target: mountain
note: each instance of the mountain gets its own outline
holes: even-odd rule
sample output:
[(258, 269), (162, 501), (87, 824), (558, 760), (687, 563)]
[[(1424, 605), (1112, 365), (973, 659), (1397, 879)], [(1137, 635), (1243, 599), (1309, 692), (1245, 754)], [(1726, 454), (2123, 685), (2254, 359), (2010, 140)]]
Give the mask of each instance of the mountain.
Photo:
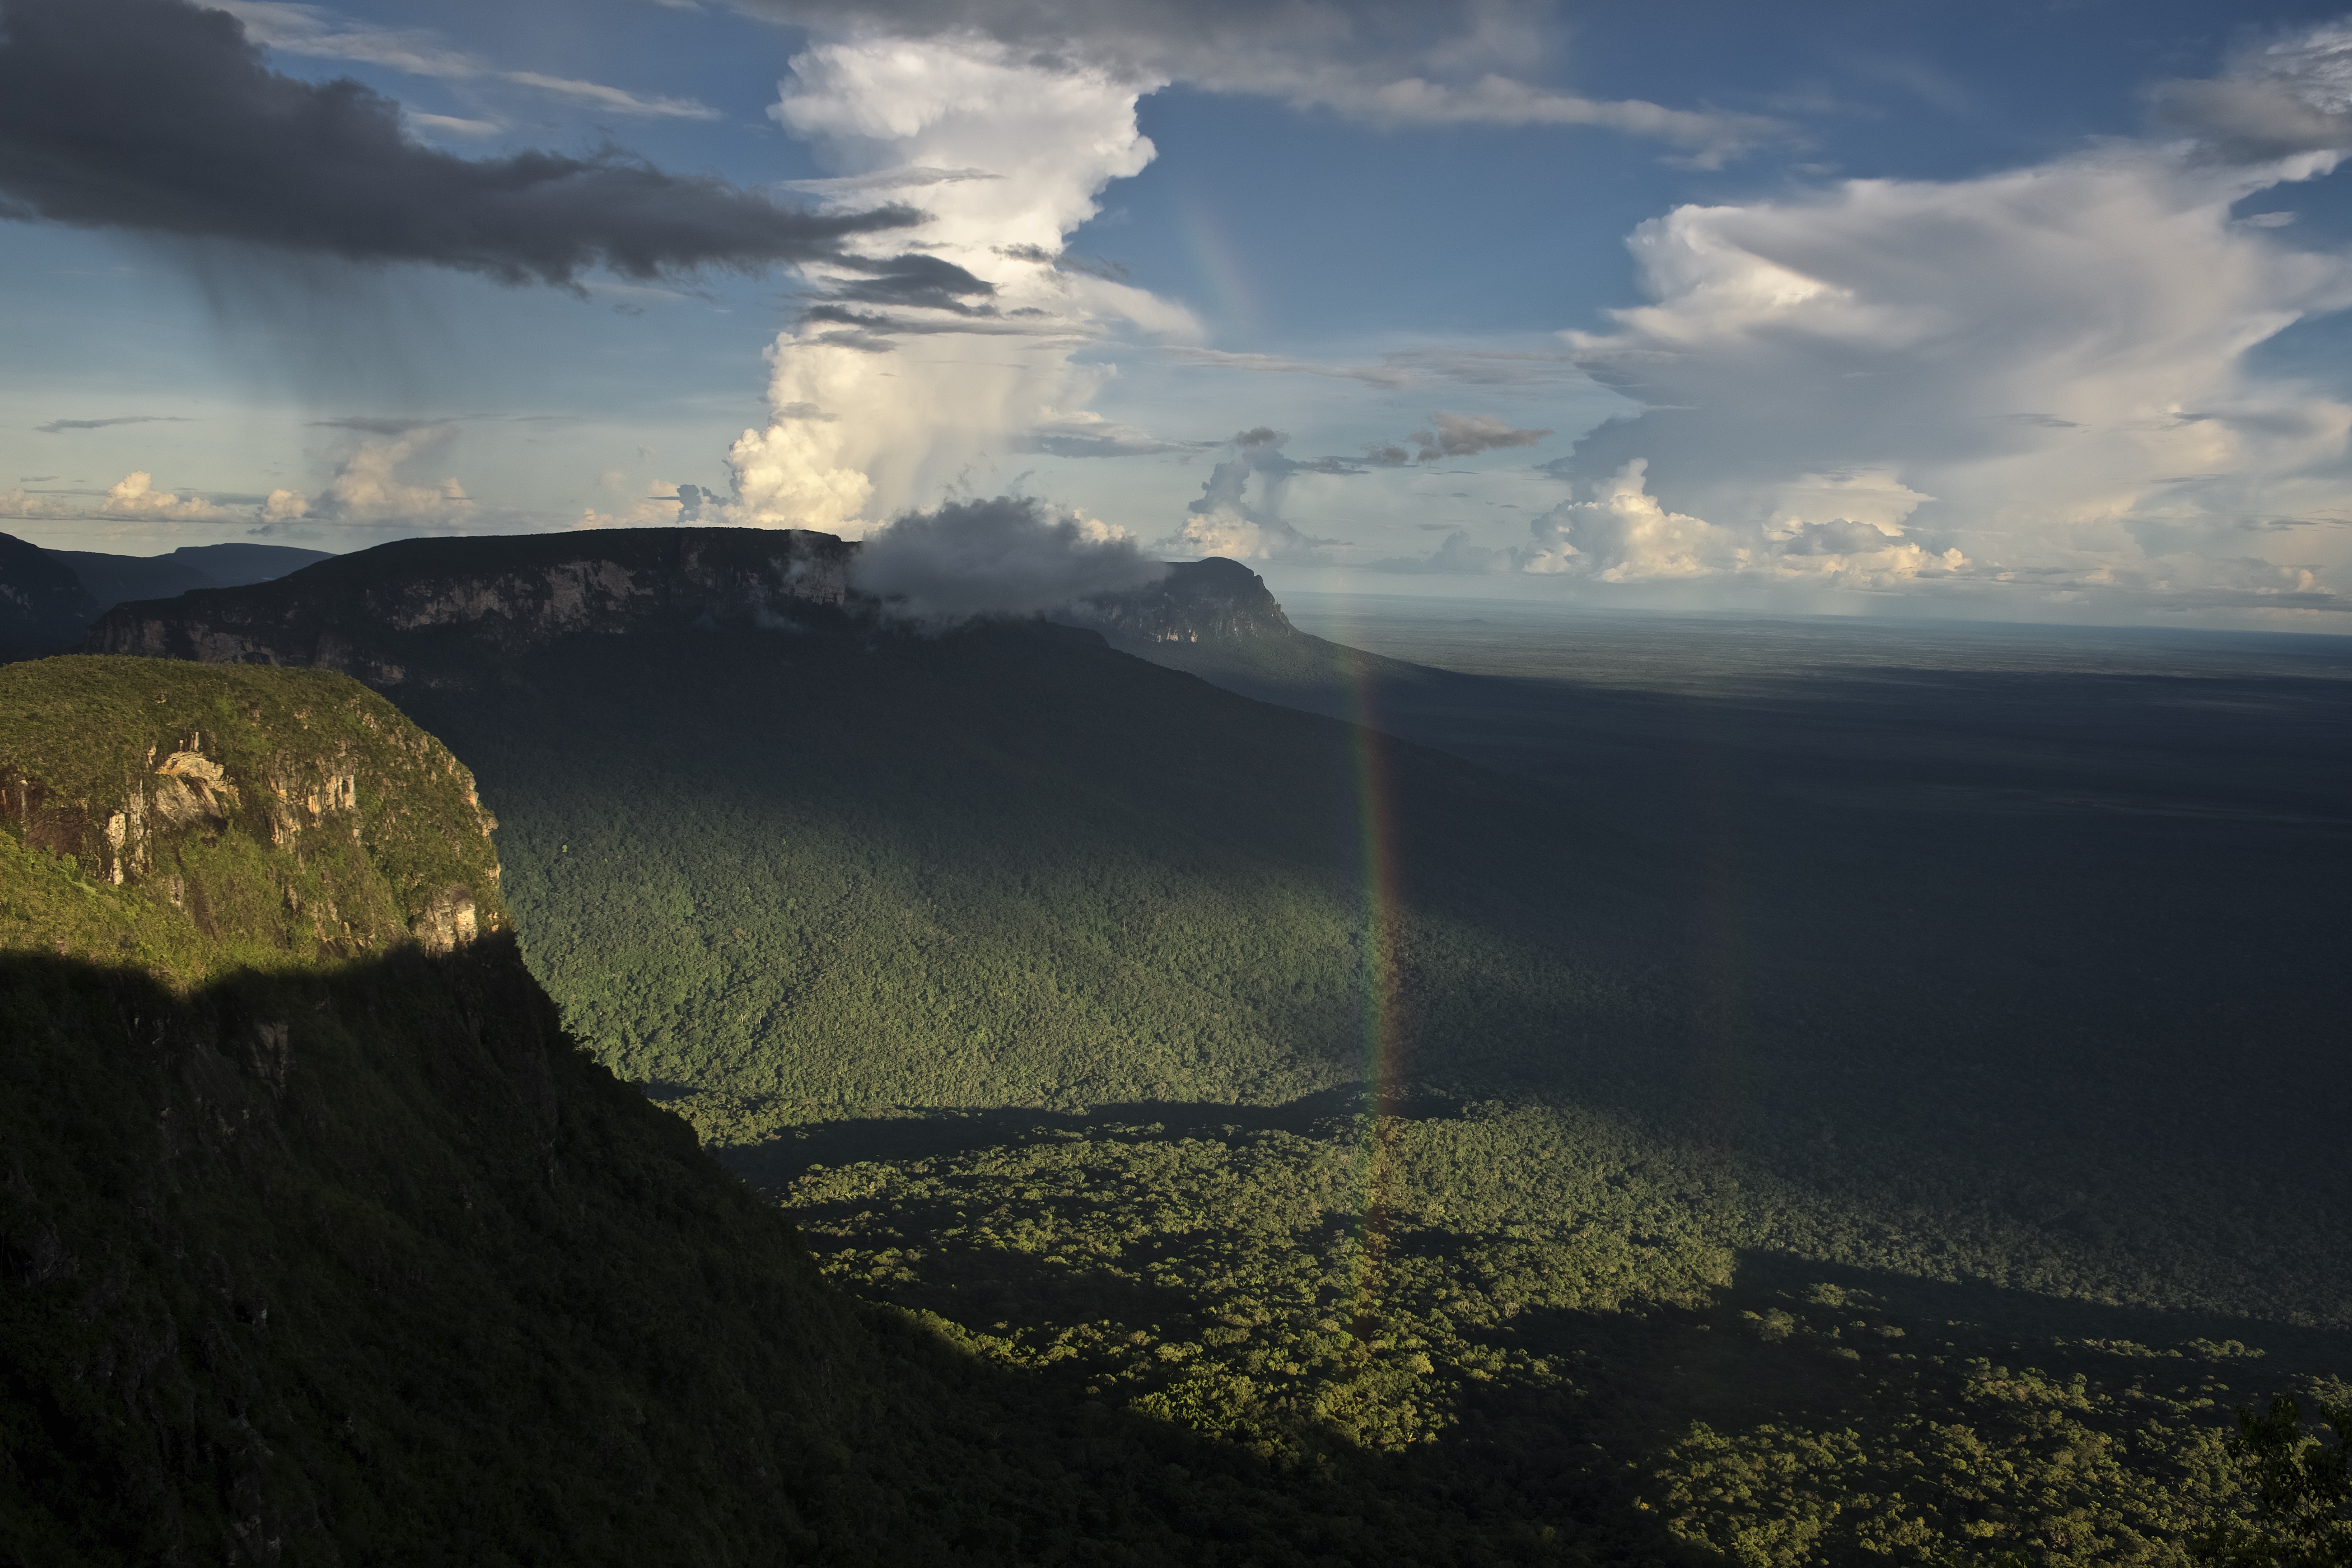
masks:
[(0, 533), (0, 661), (72, 647), (100, 608), (69, 567), (26, 541)]
[[(940, 1325), (989, 1373), (1200, 1447), (1184, 1468), (1263, 1462), (1291, 1500), (1326, 1468), (1384, 1509), (1377, 1540), (1318, 1549), (1360, 1562), (1669, 1558), (1924, 1563), (1955, 1539), (2084, 1564), (2126, 1548), (2145, 1558), (2242, 1503), (2213, 1436), (2233, 1399), (2326, 1384), (2348, 1364), (2342, 1180), (2322, 1169), (2281, 1183), (2240, 1139), (2183, 1130), (2269, 1126), (2318, 1139), (2343, 1085), (2326, 1054), (2324, 985), (2181, 1005), (2137, 969), (2031, 967), (1998, 940), (2027, 872), (1942, 820), (1925, 826), (1899, 890), (1822, 861), (1838, 818), (1717, 770), (1723, 753), (1691, 743), (1739, 711), (1685, 701), (1610, 731), (1539, 731), (1556, 773), (1514, 777), (1358, 724), (1249, 699), (1110, 646), (1205, 650), (1244, 670), (1294, 656), (1340, 661), (1317, 689), (1373, 708), (1402, 681), (1465, 700), (1478, 683), (1303, 641), (1245, 572), (1210, 563), (1129, 602), (1065, 614), (1091, 626), (898, 626), (837, 585), (838, 541), (686, 531), (415, 543), (341, 559), (261, 588), (118, 608), (94, 632), (106, 647), (359, 669), (468, 760), (500, 819), (506, 898), (529, 965), (593, 1057), (693, 1122), (716, 1155), (790, 1211), (836, 1289)], [(1239, 1552), (1290, 1536), (1217, 1516)], [(1533, 726), (1547, 687), (1522, 681), (1507, 710)], [(2217, 1048), (2214, 1007), (2259, 1022)], [(1790, 847), (1725, 836), (1747, 813)]]
[(239, 586), (268, 580), (331, 557), (323, 552), (284, 546), (240, 543), (183, 547), (163, 556), (139, 557), (76, 551), (50, 551), (0, 534), (0, 661), (72, 648), (99, 613), (127, 599), (167, 598), (194, 588)]
[(119, 555), (93, 552), (50, 550), (48, 555), (69, 565), (102, 610), (127, 600), (171, 597), (194, 588), (241, 586), (270, 580), (331, 557), (328, 552), (286, 546), (248, 543), (226, 543), (203, 546), (184, 546), (165, 554), (150, 557)]
[(116, 658), (54, 658), (0, 668), (0, 1545), (7, 1562), (849, 1563), (1217, 1561), (1222, 1542), (1265, 1563), (1512, 1561), (1518, 1526), (1469, 1516), (1436, 1486), (1409, 1485), (1339, 1448), (1298, 1471), (996, 1366), (945, 1319), (857, 1303), (828, 1286), (792, 1225), (700, 1152), (689, 1129), (589, 1058), (520, 960), (483, 811), (463, 764), (381, 698), (338, 674)]
[(484, 679), (485, 660), (520, 655), (580, 633), (617, 634), (640, 626), (788, 626), (793, 616), (841, 608), (852, 547), (831, 536), (797, 531), (721, 529), (639, 529), (600, 531), (592, 538), (561, 534), (459, 541), (410, 539), (317, 563), (268, 584), (239, 590), (197, 591), (168, 605), (135, 603), (115, 606), (91, 626), (87, 646), (94, 652), (285, 664), (340, 669), (387, 689), (405, 683), (468, 686)]
[(1338, 644), (1297, 629), (1261, 577), (1236, 561), (1213, 558), (1172, 564), (1163, 579), (1139, 589), (1083, 600), (1053, 614), (1055, 621), (1097, 631), (1114, 647), (1163, 667), (1184, 671), (1236, 692), (1310, 711), (1346, 715), (1360, 711), (1367, 684), (1376, 683), (1384, 690), (1419, 689), (1444, 683), (1440, 672)]

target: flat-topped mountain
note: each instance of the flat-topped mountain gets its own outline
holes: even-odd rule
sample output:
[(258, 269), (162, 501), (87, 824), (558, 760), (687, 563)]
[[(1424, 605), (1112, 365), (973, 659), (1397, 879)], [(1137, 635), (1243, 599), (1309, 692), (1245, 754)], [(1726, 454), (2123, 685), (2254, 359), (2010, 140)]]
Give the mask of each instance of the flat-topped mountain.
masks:
[(170, 597), (193, 589), (242, 586), (276, 579), (313, 563), (333, 558), (330, 552), (290, 546), (242, 542), (183, 547), (155, 556), (136, 556), (96, 552), (50, 549), (47, 553), (71, 567), (101, 611), (126, 600)]
[[(403, 541), (331, 559), (263, 585), (117, 605), (96, 620), (83, 646), (90, 652), (335, 668), (383, 689), (478, 684), (492, 659), (510, 658), (571, 636), (690, 626), (835, 632), (881, 618), (885, 606), (851, 585), (856, 543), (809, 531), (678, 528)], [(1261, 577), (1238, 562), (1212, 558), (1172, 564), (1161, 579), (1139, 589), (1092, 597), (1051, 612), (1046, 620), (1098, 634), (1115, 648), (1248, 694), (1319, 711), (1339, 711), (1349, 684), (1374, 675), (1390, 681), (1427, 679), (1429, 672), (1297, 632)]]
[(333, 668), (388, 689), (407, 682), (466, 684), (481, 677), (482, 658), (520, 654), (576, 633), (617, 633), (645, 625), (792, 625), (807, 616), (838, 612), (848, 596), (846, 575), (853, 547), (832, 536), (800, 531), (640, 529), (589, 533), (400, 541), (321, 563), (272, 583), (230, 591), (190, 593), (174, 601), (119, 605), (93, 625), (85, 646), (93, 652)]
[(185, 547), (147, 558), (82, 551), (46, 550), (16, 537), (0, 533), (0, 661), (68, 650), (78, 645), (89, 623), (109, 607), (124, 600), (163, 598), (197, 588), (234, 587), (267, 581), (331, 556), (320, 551), (245, 542)]
[(1172, 564), (1165, 576), (1143, 587), (1080, 601), (1055, 614), (1054, 619), (1098, 630), (1116, 647), (1193, 646), (1289, 637), (1297, 635), (1262, 577), (1236, 561), (1214, 557)]

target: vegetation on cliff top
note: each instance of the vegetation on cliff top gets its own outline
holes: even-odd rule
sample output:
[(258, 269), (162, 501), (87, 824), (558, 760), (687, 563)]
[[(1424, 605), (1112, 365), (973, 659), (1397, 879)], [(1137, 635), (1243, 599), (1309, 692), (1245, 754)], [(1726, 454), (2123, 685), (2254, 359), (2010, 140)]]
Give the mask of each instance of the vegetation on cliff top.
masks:
[(236, 968), (280, 969), (373, 952), (413, 939), (437, 949), (507, 924), (488, 814), (480, 808), (470, 772), (382, 696), (339, 674), (76, 656), (0, 667), (0, 944), (137, 963), (184, 987)]

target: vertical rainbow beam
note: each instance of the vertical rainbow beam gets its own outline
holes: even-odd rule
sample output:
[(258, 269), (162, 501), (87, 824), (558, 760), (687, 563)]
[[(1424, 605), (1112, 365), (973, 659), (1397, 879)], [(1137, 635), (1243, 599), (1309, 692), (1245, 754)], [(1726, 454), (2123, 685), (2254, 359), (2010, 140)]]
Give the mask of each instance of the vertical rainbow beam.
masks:
[(1354, 1153), (1361, 1167), (1360, 1228), (1350, 1287), (1355, 1331), (1363, 1338), (1378, 1321), (1390, 1217), (1401, 1173), (1396, 1168), (1391, 1116), (1401, 1085), (1402, 1005), (1399, 952), (1402, 933), (1394, 810), (1386, 753), (1365, 662), (1349, 652), (1342, 655), (1349, 703), (1359, 837), (1361, 919), (1360, 956), (1364, 1062), (1360, 1144)]

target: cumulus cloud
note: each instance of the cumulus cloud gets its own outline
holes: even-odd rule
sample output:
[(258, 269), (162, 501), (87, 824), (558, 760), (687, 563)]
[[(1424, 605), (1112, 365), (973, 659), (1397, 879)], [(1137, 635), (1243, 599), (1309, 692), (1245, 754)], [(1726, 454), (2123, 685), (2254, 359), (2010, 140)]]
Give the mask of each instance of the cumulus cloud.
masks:
[(1727, 531), (1699, 518), (1668, 510), (1646, 491), (1645, 459), (1635, 458), (1585, 501), (1567, 501), (1531, 523), (1533, 542), (1513, 557), (1518, 570), (1538, 574), (1572, 574), (1613, 583), (1707, 576), (1743, 563), (1745, 557)]
[(833, 35), (887, 35), (912, 42), (972, 37), (1029, 58), (1070, 61), (1132, 81), (1184, 82), (1210, 91), (1262, 97), (1382, 125), (1545, 125), (1601, 129), (1666, 142), (1686, 162), (1713, 166), (1786, 131), (1770, 119), (1593, 97), (1527, 79), (1526, 67), (1550, 55), (1554, 39), (1540, 8), (1466, 1), (1403, 7), (1327, 0), (1197, 0), (1180, 5), (1132, 0), (744, 0), (747, 8)]
[[(2352, 514), (2346, 471), (2352, 405), (2310, 382), (2261, 366), (2251, 351), (2300, 320), (2352, 304), (2352, 258), (2289, 246), (2277, 228), (2236, 221), (2231, 209), (2250, 195), (2331, 171), (2340, 156), (2315, 131), (2257, 163), (2243, 123), (2227, 138), (2210, 115), (2204, 134), (2169, 141), (2112, 142), (2042, 165), (1957, 181), (1856, 180), (1777, 200), (1680, 208), (1640, 226), (1629, 240), (1648, 303), (1614, 312), (1611, 331), (1563, 334), (1566, 347), (1591, 374), (1647, 406), (1597, 428), (1549, 470), (1577, 488), (1511, 558), (1511, 569), (1627, 582), (1726, 574), (1871, 587), (2000, 584), (2043, 596), (2084, 591), (2162, 603), (2314, 609), (2334, 603), (2352, 542), (2327, 521)], [(2323, 29), (2242, 58), (2221, 88), (2295, 99), (2312, 114), (2342, 112), (2350, 40)]]
[[(1338, 377), (1391, 391), (1427, 376), (1502, 382), (1559, 376), (1562, 356), (1431, 354), (1424, 363), (1347, 366), (1202, 348), (1189, 313), (1126, 282), (1124, 268), (1066, 255), (1065, 237), (1096, 214), (1106, 184), (1140, 172), (1155, 153), (1135, 123), (1137, 100), (1172, 82), (1276, 98), (1382, 122), (1603, 125), (1662, 140), (1698, 161), (1717, 160), (1774, 129), (1758, 121), (1575, 96), (1510, 77), (1546, 44), (1517, 10), (1478, 4), (1401, 10), (1307, 0), (1163, 5), (1131, 0), (906, 5), (749, 0), (746, 7), (808, 30), (771, 114), (816, 149), (828, 174), (793, 186), (829, 209), (893, 191), (919, 192), (926, 220), (902, 242), (844, 244), (859, 263), (814, 263), (803, 268), (815, 296), (801, 320), (772, 344), (770, 397), (779, 415), (737, 441), (731, 454), (740, 521), (858, 534), (877, 518), (922, 502), (1006, 450), (1062, 456), (1132, 455), (1171, 449), (1162, 443), (1076, 426), (1108, 370), (1073, 362), (1076, 349), (1139, 333), (1178, 358), (1222, 368)], [(822, 428), (780, 411), (813, 405), (839, 416)]]
[(223, 505), (195, 495), (185, 496), (154, 488), (151, 472), (133, 470), (100, 496), (54, 492), (28, 492), (20, 487), (0, 493), (0, 515), (17, 518), (87, 521), (184, 522), (234, 522), (247, 521), (252, 514), (247, 510)]
[(584, 158), (537, 152), (471, 161), (425, 148), (407, 136), (397, 104), (350, 79), (315, 85), (269, 70), (235, 16), (175, 0), (0, 0), (0, 216), (240, 243), (369, 263), (415, 262), (475, 271), (505, 282), (570, 285), (598, 266), (638, 279), (709, 266), (748, 270), (835, 253), (846, 239), (908, 223), (906, 210), (807, 212), (790, 209), (709, 176), (676, 176), (613, 149)]
[(259, 521), (272, 531), (295, 522), (390, 531), (459, 527), (478, 518), (478, 505), (454, 476), (430, 479), (418, 471), (438, 464), (457, 440), (459, 426), (451, 421), (424, 423), (362, 417), (313, 422), (352, 430), (363, 437), (342, 455), (330, 481), (316, 497), (289, 489), (275, 490), (266, 499)]
[(1281, 451), (1287, 436), (1265, 426), (1240, 431), (1226, 444), (1227, 455), (1215, 465), (1201, 496), (1188, 506), (1184, 519), (1173, 533), (1153, 544), (1155, 550), (1186, 556), (1309, 563), (1324, 560), (1324, 551), (1339, 541), (1309, 537), (1282, 517), (1282, 505), (1291, 479), (1297, 474), (1361, 472), (1336, 459), (1295, 460)]
[(885, 600), (900, 615), (932, 622), (953, 622), (988, 616), (1033, 614), (1078, 599), (1144, 586), (1166, 574), (1166, 565), (1145, 557), (1130, 533), (1033, 499), (1001, 496), (992, 500), (947, 502), (933, 510), (906, 513), (866, 538), (851, 567), (851, 583), (857, 590)]
[(1473, 457), (1490, 450), (1530, 447), (1554, 433), (1549, 429), (1515, 429), (1507, 420), (1493, 415), (1461, 416), (1438, 410), (1432, 415), (1433, 429), (1414, 432), (1410, 438), (1416, 444), (1418, 460), (1425, 463), (1438, 459)]
[[(1185, 337), (1198, 331), (1188, 313), (1114, 279), (1057, 266), (1065, 236), (1095, 215), (1103, 186), (1142, 169), (1155, 151), (1136, 127), (1136, 101), (1157, 83), (965, 34), (908, 40), (869, 31), (816, 37), (795, 58), (771, 113), (838, 173), (800, 186), (828, 209), (903, 185), (921, 188), (925, 217), (908, 236), (845, 242), (843, 256), (802, 268), (817, 299), (769, 349), (771, 419), (764, 429), (745, 431), (730, 451), (739, 521), (856, 534), (945, 490), (991, 458), (1013, 450), (1101, 450), (1116, 433), (1085, 426), (1084, 411), (1108, 370), (1073, 363), (1074, 350), (1129, 331)], [(895, 352), (919, 341), (922, 354)]]

